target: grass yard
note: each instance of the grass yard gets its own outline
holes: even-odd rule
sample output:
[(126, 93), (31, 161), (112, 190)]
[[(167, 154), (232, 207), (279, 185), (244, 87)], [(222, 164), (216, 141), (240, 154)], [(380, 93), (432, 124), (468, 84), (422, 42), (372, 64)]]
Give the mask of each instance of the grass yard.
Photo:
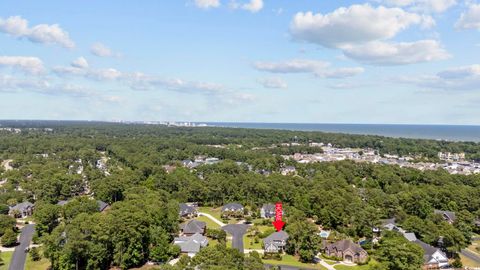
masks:
[(199, 216), (195, 218), (196, 220), (206, 222), (207, 228), (214, 229), (220, 229), (220, 226), (209, 218), (205, 216)]
[(273, 260), (263, 260), (264, 263), (274, 265), (285, 265), (310, 269), (317, 269), (326, 270), (326, 268), (320, 265), (316, 264), (308, 264), (299, 262), (297, 258), (293, 256), (289, 255), (284, 255), (281, 261)]
[(262, 239), (259, 239), (259, 243), (255, 243), (254, 240), (254, 238), (249, 237), (248, 234), (246, 234), (243, 236), (244, 248), (247, 249), (262, 249)]
[(472, 245), (469, 246), (468, 249), (473, 252), (474, 252), (480, 256), (480, 251), (476, 249), (479, 248), (480, 248), (480, 241), (476, 240), (478, 241), (474, 241), (473, 240)]
[(1, 252), (2, 265), (0, 265), (0, 270), (7, 270), (12, 256), (13, 255), (13, 251), (9, 251), (11, 252)]
[(199, 207), (199, 212), (203, 212), (211, 215), (221, 221), (222, 221), (221, 214), (221, 208), (203, 207)]
[[(255, 243), (254, 241), (255, 237), (250, 237), (249, 233), (248, 233), (243, 236), (244, 241), (244, 245), (246, 249), (262, 249), (262, 247), (263, 239), (259, 238), (259, 243)], [(271, 226), (257, 225), (257, 227), (260, 233), (263, 233), (269, 229), (273, 227)]]
[(25, 269), (32, 270), (46, 270), (49, 268), (50, 264), (49, 260), (43, 257), (42, 251), (40, 247), (39, 251), (41, 255), (42, 253), (42, 259), (38, 261), (32, 261), (31, 258), (30, 254), (27, 254), (27, 257), (25, 265)]
[(476, 267), (480, 267), (480, 264), (473, 260), (469, 259), (469, 258), (464, 256), (460, 254), (461, 261), (464, 267), (470, 267), (474, 268)]
[(371, 268), (371, 266), (378, 264), (378, 262), (374, 260), (371, 260), (368, 264), (364, 265), (351, 266), (341, 265), (334, 266), (335, 269), (340, 270), (367, 270)]

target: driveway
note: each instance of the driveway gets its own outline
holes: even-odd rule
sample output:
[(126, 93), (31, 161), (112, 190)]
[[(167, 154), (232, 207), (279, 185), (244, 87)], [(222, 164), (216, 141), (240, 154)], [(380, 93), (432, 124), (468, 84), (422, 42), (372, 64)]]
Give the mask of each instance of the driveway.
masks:
[(33, 236), (34, 230), (35, 232), (34, 224), (28, 224), (22, 228), (19, 241), (20, 243), (15, 249), (10, 263), (9, 270), (23, 270), (25, 266), (25, 262), (27, 254), (25, 250), (30, 244)]
[(222, 227), (222, 231), (223, 230), (232, 235), (232, 247), (238, 250), (242, 253), (244, 253), (244, 249), (243, 236), (247, 231), (249, 225), (243, 224), (230, 224)]
[(210, 219), (221, 227), (225, 226), (226, 224), (222, 222), (216, 218), (209, 214), (203, 212), (199, 212), (198, 215), (200, 216), (204, 216)]

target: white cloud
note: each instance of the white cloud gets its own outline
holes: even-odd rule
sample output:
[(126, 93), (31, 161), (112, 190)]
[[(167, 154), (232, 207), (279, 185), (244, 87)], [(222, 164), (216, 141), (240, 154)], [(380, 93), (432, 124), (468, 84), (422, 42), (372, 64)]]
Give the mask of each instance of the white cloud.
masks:
[(277, 77), (269, 77), (267, 78), (262, 78), (257, 80), (262, 86), (266, 88), (277, 89), (284, 89), (288, 88), (288, 84), (281, 78)]
[(297, 59), (292, 59), (294, 60), (290, 60), (282, 62), (258, 62), (254, 63), (254, 67), (259, 70), (264, 71), (275, 73), (307, 73), (314, 72), (317, 70), (323, 69), (329, 66), (328, 62), (319, 61), (315, 60)]
[(90, 51), (92, 54), (101, 57), (114, 57), (118, 56), (118, 54), (114, 53), (110, 48), (103, 44), (99, 42), (95, 42), (97, 43), (92, 44)]
[(92, 78), (96, 80), (115, 80), (120, 78), (124, 75), (119, 71), (113, 68), (106, 68), (108, 69), (103, 69), (91, 70), (87, 72), (86, 76)]
[(412, 84), (422, 88), (446, 90), (450, 91), (461, 90), (476, 90), (480, 89), (480, 64), (475, 65), (456, 67), (439, 72), (434, 75), (425, 75), (414, 77), (403, 77), (397, 78), (396, 82), (404, 83), (408, 84)]
[(76, 59), (71, 63), (72, 68), (73, 67), (78, 68), (85, 69), (89, 67), (88, 61), (83, 57), (80, 57)]
[(310, 73), (318, 77), (325, 78), (342, 78), (351, 77), (359, 74), (364, 72), (364, 69), (360, 67), (346, 68), (331, 68), (330, 63), (322, 61), (302, 59), (295, 59), (282, 62), (258, 62), (254, 63), (254, 67), (258, 70), (263, 71), (274, 73)]
[(241, 4), (236, 1), (237, 0), (232, 0), (230, 3), (230, 7), (234, 9), (241, 9), (249, 11), (253, 13), (255, 13), (263, 9), (264, 5), (263, 0), (250, 0), (249, 2)]
[(343, 78), (352, 77), (360, 74), (364, 72), (364, 68), (360, 67), (353, 67), (351, 68), (342, 68), (332, 69), (322, 70), (315, 72), (315, 75), (322, 78)]
[(220, 0), (195, 0), (194, 2), (197, 7), (205, 9), (214, 8), (216, 8), (220, 6)]
[(462, 13), (460, 17), (455, 26), (460, 29), (475, 29), (480, 30), (480, 4), (472, 4), (468, 6), (468, 10)]
[(76, 45), (74, 43), (70, 38), (68, 33), (64, 30), (57, 24), (50, 25), (44, 24), (40, 24), (29, 28), (27, 20), (19, 16), (13, 16), (6, 19), (0, 18), (0, 31), (11, 35), (18, 38), (26, 38), (31, 41), (36, 43), (49, 44), (54, 44), (59, 45), (66, 48), (72, 48)]
[(36, 57), (14, 56), (0, 56), (0, 66), (9, 67), (16, 69), (19, 69), (25, 72), (32, 74), (39, 74), (44, 72), (45, 70), (42, 60)]
[(448, 59), (450, 56), (446, 50), (442, 48), (438, 41), (432, 40), (422, 40), (414, 42), (390, 43), (376, 41), (367, 43), (363, 45), (353, 46), (346, 46), (342, 49), (345, 55), (360, 62), (375, 65), (400, 65)]
[(421, 16), (417, 14), (404, 11), (401, 8), (373, 7), (367, 3), (362, 5), (353, 5), (347, 8), (341, 7), (330, 13), (325, 14), (308, 12), (304, 13), (300, 12), (295, 15), (291, 24), (290, 29), (291, 34), (295, 39), (317, 44), (331, 48), (339, 48), (346, 45), (351, 44), (390, 39), (402, 31), (413, 25), (432, 26), (433, 19), (428, 16)]
[(408, 8), (414, 11), (420, 12), (435, 13), (441, 13), (446, 11), (457, 4), (457, 0), (377, 0), (377, 2), (380, 2), (390, 6), (395, 6)]

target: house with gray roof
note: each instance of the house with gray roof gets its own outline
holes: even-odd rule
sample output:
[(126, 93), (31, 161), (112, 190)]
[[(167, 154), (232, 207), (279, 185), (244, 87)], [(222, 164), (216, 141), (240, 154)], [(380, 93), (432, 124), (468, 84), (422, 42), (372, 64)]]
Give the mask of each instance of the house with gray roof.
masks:
[(441, 251), (441, 250), (419, 240), (416, 240), (412, 242), (420, 246), (424, 251), (424, 269), (436, 269), (443, 268), (449, 265), (448, 263), (448, 259), (445, 253)]
[(206, 222), (195, 220), (191, 220), (179, 226), (183, 234), (187, 236), (192, 236), (190, 235), (198, 234), (202, 235), (205, 233), (206, 229)]
[(109, 204), (104, 202), (100, 200), (97, 200), (98, 211), (101, 212), (102, 212), (108, 209), (109, 208)]
[(15, 217), (24, 218), (33, 214), (34, 206), (35, 205), (27, 201), (18, 204), (12, 207), (10, 207), (9, 213), (10, 215)]
[(404, 232), (406, 233), (403, 233), (403, 235), (408, 241), (413, 242), (417, 240), (415, 233), (413, 233), (409, 232), (411, 233)]
[(280, 253), (284, 251), (288, 240), (289, 236), (286, 232), (282, 230), (283, 231), (276, 232), (267, 237), (263, 240), (264, 246), (264, 252), (267, 253)]
[(446, 221), (451, 224), (453, 224), (454, 223), (456, 219), (456, 216), (455, 212), (449, 211), (438, 210), (434, 210), (434, 214), (441, 215), (444, 219)]
[(325, 252), (326, 256), (331, 257), (339, 258), (346, 262), (355, 263), (365, 263), (368, 258), (368, 253), (359, 245), (355, 243), (350, 240), (340, 240), (340, 241), (330, 244), (325, 247)]
[(178, 245), (181, 249), (181, 253), (187, 254), (190, 257), (194, 257), (200, 250), (202, 248), (208, 245), (208, 239), (204, 236), (200, 234), (196, 233), (196, 234), (189, 236), (181, 236), (174, 239), (174, 244)]
[(191, 204), (181, 203), (179, 205), (179, 216), (183, 218), (192, 218), (197, 216), (198, 214), (197, 208)]
[(264, 204), (260, 210), (260, 216), (267, 219), (275, 217), (276, 212), (275, 208), (276, 209), (274, 204)]
[(226, 203), (222, 208), (222, 213), (235, 213), (235, 212), (239, 213), (243, 213), (243, 205), (242, 205), (238, 203)]
[(57, 205), (62, 206), (66, 206), (64, 205), (68, 204), (69, 201), (67, 200), (59, 200), (61, 201), (57, 202)]

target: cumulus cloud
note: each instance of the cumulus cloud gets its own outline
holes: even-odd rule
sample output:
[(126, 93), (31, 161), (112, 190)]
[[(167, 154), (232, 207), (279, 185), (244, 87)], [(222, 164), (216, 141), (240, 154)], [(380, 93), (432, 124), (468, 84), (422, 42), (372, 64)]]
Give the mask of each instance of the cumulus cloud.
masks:
[(44, 72), (45, 70), (42, 60), (36, 57), (14, 56), (0, 56), (0, 66), (6, 67), (10, 67), (14, 69), (18, 69), (31, 74), (39, 74)]
[(436, 89), (453, 91), (456, 90), (476, 90), (480, 89), (480, 64), (474, 64), (476, 65), (463, 66), (451, 68), (437, 73), (433, 75), (425, 75), (414, 77), (403, 77), (397, 78), (396, 82), (398, 82), (415, 85), (419, 87), (431, 89)]
[(6, 19), (0, 18), (0, 31), (8, 34), (17, 38), (25, 38), (31, 41), (36, 43), (49, 44), (54, 44), (59, 45), (66, 48), (72, 48), (76, 45), (70, 38), (68, 33), (64, 30), (57, 24), (47, 25), (49, 24), (41, 24), (29, 27), (27, 20), (19, 16), (13, 16)]
[(203, 9), (216, 8), (220, 6), (220, 0), (195, 0), (194, 2), (196, 6)]
[(378, 0), (376, 1), (391, 6), (395, 6), (408, 8), (414, 11), (432, 13), (441, 13), (446, 11), (457, 4), (457, 0)]
[(72, 67), (84, 69), (89, 67), (88, 61), (83, 57), (78, 57), (80, 58), (75, 59), (71, 64)]
[(400, 65), (409, 64), (439, 60), (444, 60), (450, 58), (450, 56), (446, 50), (442, 48), (438, 41), (432, 40), (421, 40), (414, 42), (389, 43), (378, 41), (371, 42), (357, 46), (347, 46), (343, 48), (344, 54), (351, 58), (367, 64), (376, 65)]
[(269, 77), (267, 78), (262, 78), (257, 80), (257, 82), (261, 84), (262, 86), (266, 88), (277, 89), (284, 89), (288, 88), (288, 84), (281, 78), (277, 77)]
[(456, 24), (456, 27), (460, 29), (475, 29), (480, 30), (480, 4), (471, 4), (470, 6), (469, 4), (467, 11), (463, 12), (460, 17)]
[(114, 57), (118, 56), (118, 54), (112, 51), (110, 48), (103, 44), (99, 42), (97, 42), (91, 45), (90, 51), (93, 55), (101, 57)]
[(367, 3), (362, 5), (353, 5), (347, 8), (341, 7), (330, 13), (325, 14), (308, 12), (304, 12), (297, 13), (294, 17), (290, 27), (291, 34), (295, 39), (312, 43), (331, 48), (340, 48), (345, 45), (390, 39), (397, 35), (400, 31), (404, 30), (413, 25), (431, 26), (433, 22), (432, 18), (428, 16), (421, 16), (417, 14), (404, 11), (401, 8), (373, 7)]
[(264, 5), (263, 0), (250, 0), (249, 2), (245, 3), (238, 3), (238, 2), (234, 0), (230, 2), (230, 7), (234, 9), (241, 9), (249, 11), (253, 13), (255, 13), (263, 9)]
[(318, 77), (325, 78), (342, 78), (351, 77), (359, 74), (364, 72), (364, 69), (360, 67), (346, 68), (332, 68), (330, 63), (322, 61), (315, 60), (301, 59), (294, 59), (281, 62), (258, 62), (254, 63), (254, 68), (260, 71), (264, 71), (272, 73), (310, 73)]

